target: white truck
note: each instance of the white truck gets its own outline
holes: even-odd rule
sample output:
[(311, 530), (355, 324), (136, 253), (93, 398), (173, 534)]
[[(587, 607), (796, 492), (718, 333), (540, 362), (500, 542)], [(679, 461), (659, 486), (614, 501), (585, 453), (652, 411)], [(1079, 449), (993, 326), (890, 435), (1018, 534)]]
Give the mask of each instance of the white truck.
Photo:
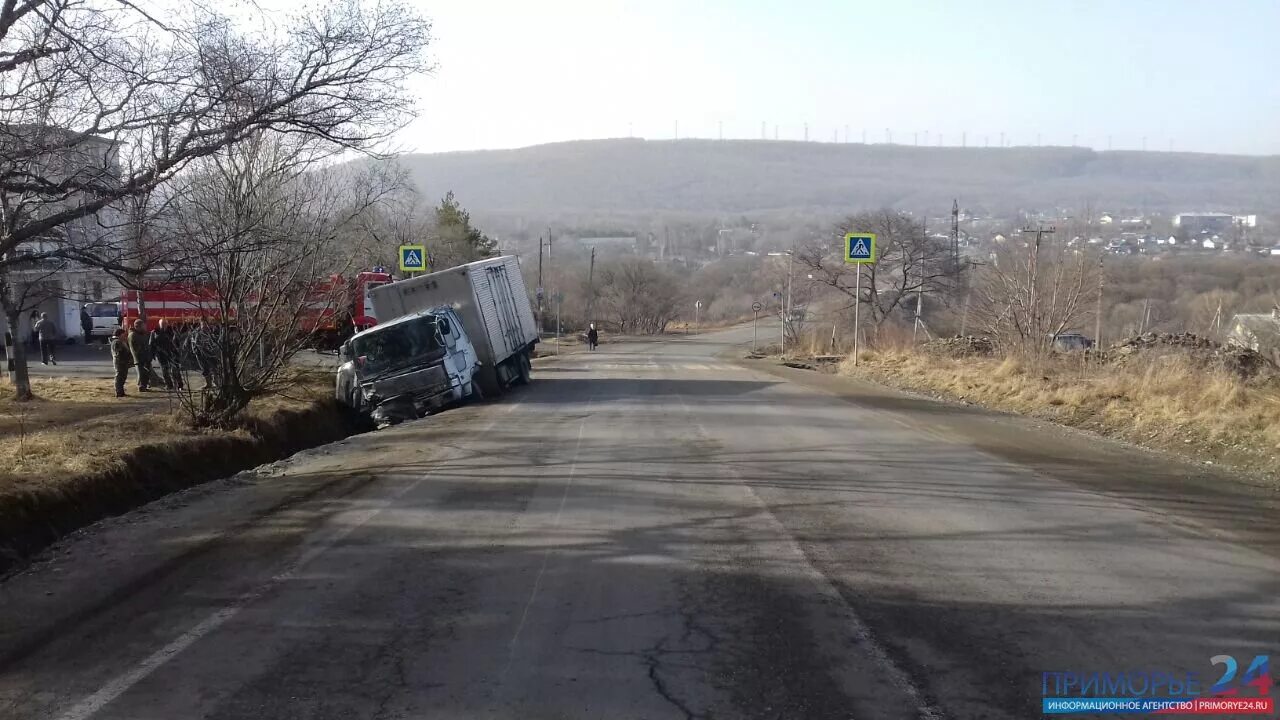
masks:
[(422, 414), (448, 404), (486, 395), (496, 395), (510, 385), (529, 382), (532, 354), (538, 336), (528, 295), (516, 256), (500, 256), (377, 287), (368, 294), (377, 318), (392, 318), (354, 336), (341, 347), (343, 363), (338, 372), (336, 396), (341, 401), (374, 415), (379, 424)]

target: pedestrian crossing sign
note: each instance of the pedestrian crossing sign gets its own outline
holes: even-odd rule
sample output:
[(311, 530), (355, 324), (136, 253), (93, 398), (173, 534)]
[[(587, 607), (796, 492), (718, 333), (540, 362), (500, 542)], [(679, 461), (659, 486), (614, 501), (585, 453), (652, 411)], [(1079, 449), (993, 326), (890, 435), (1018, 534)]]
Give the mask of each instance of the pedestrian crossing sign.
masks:
[(875, 253), (876, 233), (849, 233), (845, 235), (844, 250), (845, 263), (858, 264), (875, 263)]
[(399, 247), (399, 267), (402, 272), (424, 272), (428, 271), (425, 246), (421, 245), (403, 245)]

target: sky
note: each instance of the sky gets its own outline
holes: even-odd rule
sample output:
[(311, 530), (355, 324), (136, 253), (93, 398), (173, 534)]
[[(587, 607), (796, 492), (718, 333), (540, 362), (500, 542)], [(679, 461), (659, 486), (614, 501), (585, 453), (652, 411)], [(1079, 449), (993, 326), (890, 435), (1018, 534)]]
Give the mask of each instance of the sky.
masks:
[(930, 2), (651, 0), (409, 0), (433, 21), (433, 75), (410, 83), (420, 99), (420, 117), (397, 138), (403, 150), (423, 152), (505, 148), (568, 140), (632, 136), (650, 138), (761, 138), (801, 139), (823, 141), (878, 142), (997, 146), (1002, 132), (1008, 145), (1079, 145), (1103, 148), (1166, 150), (1280, 155), (1280, 36), (1280, 0), (1169, 0), (1159, 1), (963, 0)]

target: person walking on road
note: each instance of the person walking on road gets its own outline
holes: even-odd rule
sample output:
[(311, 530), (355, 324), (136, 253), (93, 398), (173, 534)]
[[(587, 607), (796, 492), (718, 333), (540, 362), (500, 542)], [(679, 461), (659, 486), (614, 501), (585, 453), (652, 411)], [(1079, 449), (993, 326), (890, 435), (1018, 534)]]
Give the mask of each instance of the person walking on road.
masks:
[(57, 328), (53, 321), (47, 317), (47, 313), (41, 313), (35, 327), (38, 338), (42, 364), (47, 365), (51, 364), (56, 365), (55, 351), (57, 339)]
[(148, 392), (153, 372), (151, 366), (151, 337), (142, 319), (134, 320), (132, 331), (128, 334), (127, 345), (137, 368), (138, 388), (140, 392)]
[(589, 350), (593, 351), (597, 349), (599, 341), (599, 335), (594, 323), (591, 323), (587, 335), (588, 344)]
[(80, 321), (83, 337), (83, 342), (87, 345), (91, 342), (92, 336), (93, 322), (92, 317), (89, 312), (89, 304), (85, 303), (80, 310)]
[(125, 328), (120, 327), (115, 329), (110, 343), (110, 347), (115, 374), (114, 378), (115, 384), (116, 397), (126, 397), (124, 386), (130, 370), (134, 363), (132, 354), (127, 344)]
[(151, 343), (152, 355), (160, 367), (160, 371), (163, 382), (167, 390), (182, 389), (182, 377), (178, 349), (175, 338), (175, 329), (167, 324), (165, 319), (160, 319), (157, 330), (152, 334)]

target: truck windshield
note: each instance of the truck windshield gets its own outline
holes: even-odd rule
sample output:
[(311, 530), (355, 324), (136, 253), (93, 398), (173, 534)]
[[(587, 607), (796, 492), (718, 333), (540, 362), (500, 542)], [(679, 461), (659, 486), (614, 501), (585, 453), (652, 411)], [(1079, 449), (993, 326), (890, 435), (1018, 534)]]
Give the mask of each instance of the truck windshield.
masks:
[(435, 317), (426, 316), (381, 327), (352, 341), (352, 358), (364, 358), (362, 369), (367, 372), (380, 372), (441, 349), (437, 336), (437, 326)]

